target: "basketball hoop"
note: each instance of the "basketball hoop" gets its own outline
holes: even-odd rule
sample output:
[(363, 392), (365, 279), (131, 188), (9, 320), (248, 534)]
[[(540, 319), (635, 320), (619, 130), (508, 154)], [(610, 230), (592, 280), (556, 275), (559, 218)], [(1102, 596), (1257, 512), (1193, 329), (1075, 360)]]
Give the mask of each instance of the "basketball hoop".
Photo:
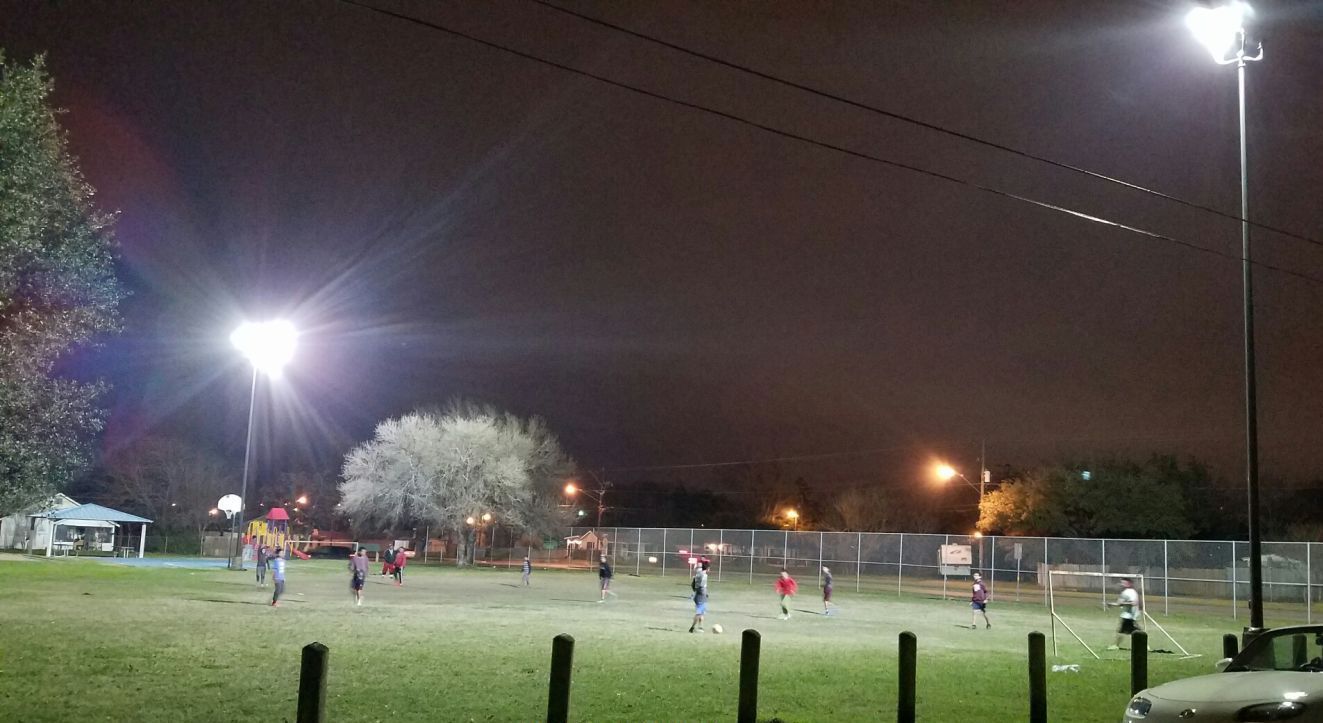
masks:
[(218, 500), (217, 508), (226, 514), (227, 519), (231, 519), (236, 512), (241, 508), (242, 502), (241, 498), (237, 495), (233, 494), (227, 494)]

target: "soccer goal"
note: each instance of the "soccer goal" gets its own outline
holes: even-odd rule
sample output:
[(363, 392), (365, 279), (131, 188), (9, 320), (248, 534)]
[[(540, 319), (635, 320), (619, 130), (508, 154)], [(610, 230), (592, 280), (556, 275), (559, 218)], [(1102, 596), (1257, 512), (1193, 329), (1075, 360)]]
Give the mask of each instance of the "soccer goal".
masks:
[[(1097, 653), (1060, 614), (1056, 602), (1057, 593), (1077, 597), (1081, 592), (1079, 584), (1071, 585), (1069, 578), (1085, 578), (1100, 579), (1102, 585), (1107, 586), (1110, 579), (1118, 582), (1123, 578), (1132, 580), (1139, 597), (1137, 622), (1142, 623), (1141, 629), (1150, 625), (1166, 637), (1186, 659), (1200, 656), (1190, 653), (1156, 620), (1147, 613), (1145, 581), (1143, 574), (1089, 572), (1048, 569), (1047, 594), (1051, 619), (1051, 633), (1054, 656), (1059, 656), (1057, 629), (1058, 624), (1076, 640), (1096, 659), (1102, 659)], [(1091, 596), (1097, 593), (1086, 590), (1083, 594)], [(1106, 604), (1104, 597), (1104, 609)]]

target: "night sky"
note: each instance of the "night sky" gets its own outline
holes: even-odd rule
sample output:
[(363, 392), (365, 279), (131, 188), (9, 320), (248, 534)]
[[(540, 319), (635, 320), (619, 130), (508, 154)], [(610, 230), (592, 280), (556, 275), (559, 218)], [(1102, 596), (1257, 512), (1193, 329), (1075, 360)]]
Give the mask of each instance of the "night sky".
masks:
[[(105, 209), (119, 209), (126, 329), (99, 353), (71, 359), (70, 372), (105, 376), (114, 386), (108, 448), (150, 433), (180, 433), (241, 460), (249, 376), (227, 339), (241, 317), (291, 316), (306, 332), (297, 360), (259, 413), (262, 468), (339, 467), (339, 456), (384, 418), (461, 395), (546, 419), (583, 466), (614, 468), (613, 478), (702, 483), (713, 469), (650, 470), (646, 467), (859, 452), (784, 468), (829, 483), (908, 483), (935, 454), (972, 469), (984, 438), (990, 463), (1028, 464), (1072, 455), (1173, 453), (1206, 459), (1229, 481), (1244, 475), (1240, 263), (806, 144), (607, 85), (412, 24), (328, 0), (317, 2), (0, 2), (0, 45), (12, 59), (45, 52), (72, 147)], [(568, 7), (769, 73), (1235, 213), (1239, 197), (1235, 68), (1216, 65), (1182, 25), (1188, 4), (1160, 2), (623, 3), (563, 1)], [(1238, 257), (1238, 223), (871, 114), (670, 51), (525, 1), (376, 3), (611, 78), (824, 141), (1159, 232)], [(1323, 3), (1260, 2), (1257, 9), (1267, 57), (1248, 68), (1252, 218), (1319, 239), (1323, 231)], [(1262, 466), (1265, 479), (1323, 476), (1323, 248), (1259, 230), (1256, 257), (1320, 279), (1317, 283), (1262, 269), (1256, 272)]]

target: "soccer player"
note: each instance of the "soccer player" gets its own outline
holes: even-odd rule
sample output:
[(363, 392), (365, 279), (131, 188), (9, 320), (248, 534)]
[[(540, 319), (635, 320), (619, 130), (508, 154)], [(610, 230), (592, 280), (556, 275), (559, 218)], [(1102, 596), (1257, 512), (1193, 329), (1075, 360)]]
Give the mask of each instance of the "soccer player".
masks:
[(394, 569), (393, 565), (395, 556), (395, 552), (393, 547), (388, 546), (383, 553), (382, 558), (384, 561), (381, 576), (393, 575)]
[(607, 555), (601, 554), (599, 560), (599, 581), (601, 593), (601, 597), (598, 602), (603, 603), (608, 594), (614, 596), (617, 594), (610, 590), (610, 586), (613, 575), (613, 570), (607, 559)]
[(693, 592), (693, 600), (695, 604), (695, 614), (689, 630), (690, 633), (703, 633), (703, 622), (706, 610), (708, 594), (708, 571), (710, 563), (704, 559), (695, 569), (695, 573), (691, 581), (691, 588)]
[(825, 564), (822, 568), (823, 580), (823, 586), (822, 588), (824, 615), (830, 615), (830, 611), (833, 589), (833, 576), (829, 568)]
[(1121, 590), (1116, 601), (1107, 605), (1120, 608), (1120, 618), (1114, 645), (1109, 646), (1107, 650), (1116, 650), (1123, 649), (1121, 644), (1125, 636), (1131, 635), (1137, 628), (1137, 622), (1140, 611), (1140, 600), (1138, 592), (1133, 588), (1133, 581), (1127, 577), (1120, 580)]
[(977, 629), (978, 616), (981, 614), (985, 623), (986, 629), (990, 629), (991, 625), (986, 612), (988, 592), (984, 584), (980, 573), (974, 573), (971, 597), (971, 624), (970, 629)]
[(255, 553), (256, 561), (256, 579), (259, 586), (262, 587), (266, 585), (265, 581), (268, 563), (268, 556), (269, 548), (265, 545), (258, 545)]
[(522, 582), (525, 587), (530, 587), (530, 581), (532, 568), (530, 559), (527, 555), (523, 558), (522, 567)]
[(783, 567), (775, 584), (775, 589), (780, 598), (780, 604), (782, 613), (778, 619), (786, 620), (790, 619), (790, 611), (788, 607), (788, 599), (797, 593), (797, 583)]
[(282, 548), (276, 548), (271, 563), (274, 588), (271, 606), (275, 607), (279, 606), (278, 602), (280, 597), (284, 591), (285, 583), (285, 579), (286, 561), (284, 557)]
[(361, 607), (365, 579), (368, 573), (368, 561), (364, 550), (361, 546), (355, 555), (350, 556), (349, 568), (351, 572), (351, 588), (357, 605)]
[(403, 582), (402, 578), (403, 570), (407, 563), (408, 556), (405, 547), (401, 546), (394, 552), (393, 563), (393, 577), (397, 586), (402, 586)]

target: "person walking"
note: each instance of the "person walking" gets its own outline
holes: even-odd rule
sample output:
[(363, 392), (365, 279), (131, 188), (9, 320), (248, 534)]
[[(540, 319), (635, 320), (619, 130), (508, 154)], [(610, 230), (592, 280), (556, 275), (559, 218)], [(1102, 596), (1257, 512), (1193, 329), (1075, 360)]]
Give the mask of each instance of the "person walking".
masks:
[(403, 570), (407, 563), (408, 557), (405, 547), (401, 546), (395, 550), (393, 561), (393, 575), (396, 586), (403, 586)]
[(829, 616), (831, 612), (833, 588), (833, 576), (829, 567), (824, 565), (822, 568), (823, 579), (822, 588), (824, 616)]
[(522, 567), (522, 578), (523, 586), (528, 587), (530, 586), (530, 581), (532, 568), (530, 559), (527, 555), (523, 558)]
[(694, 575), (691, 581), (691, 588), (693, 592), (693, 599), (695, 606), (695, 612), (689, 633), (703, 633), (703, 624), (708, 598), (708, 577), (709, 561), (702, 561), (695, 569)]
[(274, 556), (271, 561), (272, 574), (274, 586), (273, 596), (271, 605), (274, 607), (279, 607), (279, 598), (284, 592), (286, 576), (286, 561), (283, 555), (283, 549), (277, 547), (274, 552)]
[(1138, 628), (1138, 619), (1141, 612), (1141, 603), (1139, 595), (1133, 586), (1133, 581), (1129, 578), (1121, 578), (1121, 589), (1116, 602), (1107, 603), (1109, 607), (1120, 607), (1120, 614), (1115, 643), (1106, 649), (1115, 650), (1123, 649), (1122, 643), (1125, 637), (1134, 633)]
[(361, 546), (356, 554), (352, 555), (349, 562), (349, 568), (351, 572), (351, 590), (357, 605), (361, 606), (363, 599), (363, 591), (368, 570), (368, 561), (364, 550)]
[(978, 618), (981, 613), (986, 629), (990, 629), (991, 625), (986, 612), (988, 596), (988, 592), (980, 573), (974, 573), (971, 591), (971, 629), (977, 629)]
[(268, 564), (269, 548), (265, 545), (258, 545), (255, 553), (256, 565), (256, 581), (260, 588), (266, 586), (266, 576)]
[(616, 596), (616, 593), (610, 590), (610, 586), (613, 575), (613, 570), (607, 559), (607, 555), (601, 554), (599, 560), (599, 574), (600, 596), (599, 603), (604, 603), (607, 595)]
[(797, 590), (797, 583), (790, 575), (787, 569), (783, 567), (775, 584), (775, 589), (780, 598), (781, 614), (779, 619), (786, 620), (790, 619), (790, 611), (788, 607), (788, 600), (796, 594)]
[(381, 576), (393, 575), (394, 571), (394, 566), (393, 566), (395, 555), (394, 547), (387, 546), (381, 558), (384, 560)]

